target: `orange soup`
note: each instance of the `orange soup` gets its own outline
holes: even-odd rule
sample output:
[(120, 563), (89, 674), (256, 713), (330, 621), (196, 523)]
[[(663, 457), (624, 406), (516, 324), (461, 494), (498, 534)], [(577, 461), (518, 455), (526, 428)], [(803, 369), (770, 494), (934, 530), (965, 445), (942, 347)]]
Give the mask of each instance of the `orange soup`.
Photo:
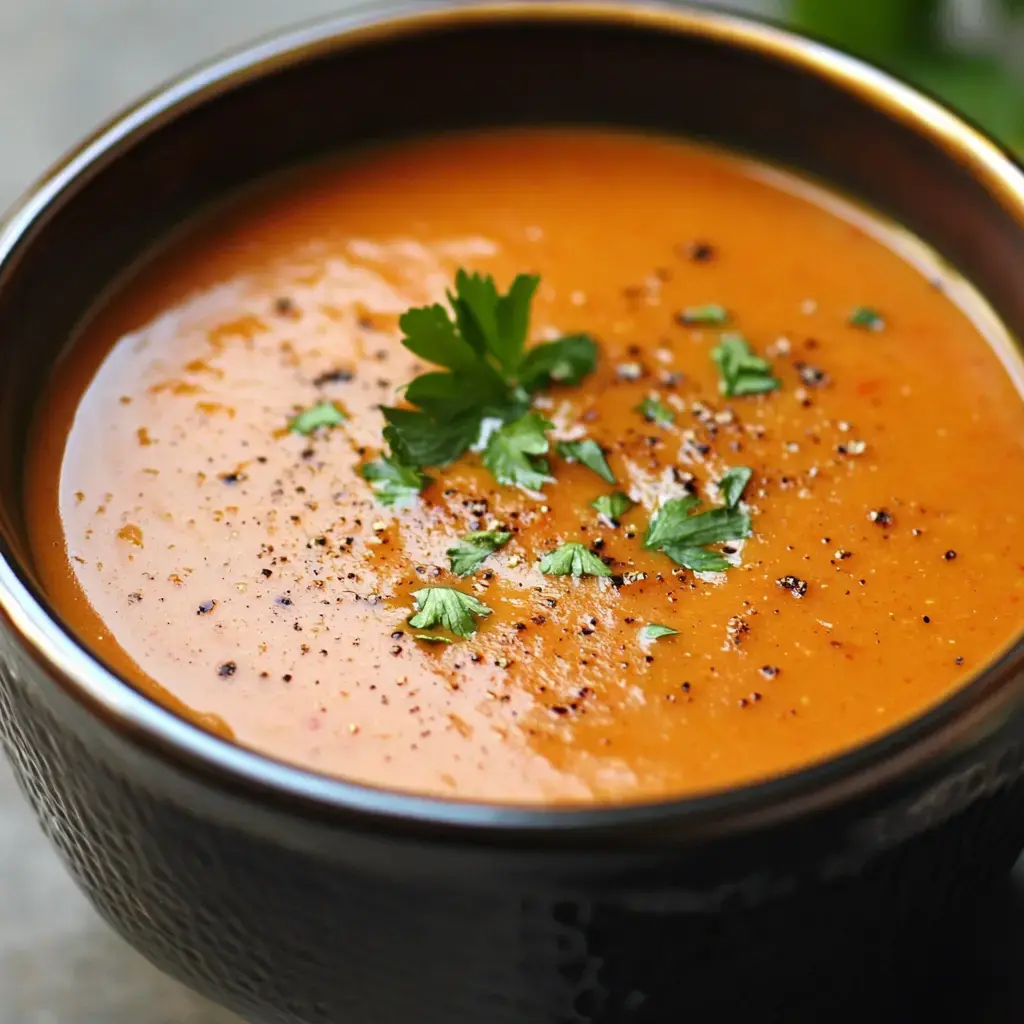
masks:
[(1024, 412), (1017, 355), (982, 301), (914, 239), (813, 186), (744, 159), (670, 140), (604, 131), (509, 130), (405, 142), (302, 170), (242, 197), (183, 234), (106, 297), (58, 367), (39, 416), (28, 481), (38, 569), (56, 607), (83, 642), (135, 684), (210, 729), (284, 761), (379, 786), (461, 798), (529, 804), (635, 801), (680, 796), (765, 778), (844, 751), (921, 713), (985, 667), (1021, 628), (1024, 576), (1019, 480), (1024, 479)]

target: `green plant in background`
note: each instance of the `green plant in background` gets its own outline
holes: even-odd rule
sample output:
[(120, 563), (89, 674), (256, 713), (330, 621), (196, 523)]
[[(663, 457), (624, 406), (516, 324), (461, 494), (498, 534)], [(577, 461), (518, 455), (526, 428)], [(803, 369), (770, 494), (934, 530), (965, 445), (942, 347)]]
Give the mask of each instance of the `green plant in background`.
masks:
[(1024, 0), (788, 0), (788, 14), (793, 25), (888, 68), (948, 102), (1020, 154), (1024, 149)]

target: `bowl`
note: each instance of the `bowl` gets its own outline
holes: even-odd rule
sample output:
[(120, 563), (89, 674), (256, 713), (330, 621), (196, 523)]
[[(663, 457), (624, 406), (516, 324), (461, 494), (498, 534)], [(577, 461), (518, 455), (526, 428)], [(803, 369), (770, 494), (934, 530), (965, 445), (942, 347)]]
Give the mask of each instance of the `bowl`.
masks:
[(156, 965), (252, 1020), (296, 1024), (660, 1022), (689, 1015), (788, 1021), (821, 1019), (824, 1002), (846, 1007), (868, 973), (895, 970), (911, 929), (954, 911), (986, 880), (1001, 877), (1024, 845), (1024, 645), (1020, 642), (959, 692), (906, 726), (841, 757), (757, 784), (675, 802), (585, 809), (495, 807), (388, 792), (310, 773), (229, 744), (155, 703), (94, 659), (62, 624), (36, 581), (25, 537), (22, 486), (28, 422), (51, 365), (97, 296), (156, 241), (194, 212), (256, 178), (326, 152), (376, 139), (447, 129), (525, 123), (619, 125), (709, 139), (812, 175), (896, 218), (964, 272), (1018, 337), (1024, 330), (1024, 175), (998, 147), (937, 103), (862, 62), (778, 28), (735, 17), (653, 4), (507, 2), (456, 6), (388, 1), (257, 44), (163, 88), (103, 128), (49, 173), (8, 217), (0, 239), (0, 705), (0, 734), (21, 786), (65, 864), (106, 921)]

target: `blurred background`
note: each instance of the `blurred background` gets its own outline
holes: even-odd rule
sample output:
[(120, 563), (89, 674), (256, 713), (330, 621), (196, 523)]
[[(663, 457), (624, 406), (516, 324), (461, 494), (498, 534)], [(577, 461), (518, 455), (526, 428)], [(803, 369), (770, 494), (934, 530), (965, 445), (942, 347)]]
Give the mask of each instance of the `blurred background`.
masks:
[[(224, 49), (287, 24), (345, 8), (353, 0), (0, 0), (0, 207), (6, 206), (42, 171), (102, 119), (167, 78)], [(0, 765), (0, 1024), (230, 1024), (234, 1019), (158, 975), (108, 931), (68, 881), (25, 809), (5, 765)], [(778, 18), (877, 62), (942, 97), (1020, 153), (1024, 153), (1024, 0), (725, 0), (716, 6)], [(1024, 952), (1024, 883), (1014, 887), (1008, 886), (998, 906), (980, 908), (976, 935), (966, 936), (968, 966), (979, 990), (972, 1021), (1024, 1021), (1024, 991), (1018, 959)]]

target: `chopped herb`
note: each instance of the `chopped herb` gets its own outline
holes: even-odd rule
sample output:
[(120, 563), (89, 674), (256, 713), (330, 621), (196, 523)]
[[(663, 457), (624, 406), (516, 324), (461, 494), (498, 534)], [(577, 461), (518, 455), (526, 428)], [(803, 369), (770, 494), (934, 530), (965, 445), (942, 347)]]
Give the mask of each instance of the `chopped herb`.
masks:
[(739, 504), (744, 491), (752, 476), (752, 470), (747, 467), (735, 467), (728, 470), (717, 483), (727, 508), (734, 508)]
[(582, 544), (570, 541), (547, 555), (541, 560), (539, 568), (542, 573), (548, 575), (571, 575), (575, 577), (588, 576), (612, 576), (611, 571), (599, 557)]
[(437, 634), (418, 633), (413, 635), (415, 640), (423, 641), (430, 644), (452, 644), (454, 641), (450, 638)]
[(526, 348), (531, 304), (539, 279), (532, 275), (518, 275), (505, 295), (498, 292), (492, 277), (457, 271), (454, 292), (448, 295), (449, 310), (440, 304), (408, 310), (399, 320), (405, 347), (419, 358), (443, 368), (418, 376), (407, 386), (404, 397), (412, 409), (386, 407), (383, 411), (387, 424), (383, 433), (393, 455), (403, 464), (419, 468), (449, 464), (479, 441), (486, 420), (510, 423), (526, 414), (532, 392), (552, 384), (576, 384), (596, 367), (597, 346), (589, 336), (574, 335)]
[(724, 307), (718, 304), (706, 304), (697, 306), (687, 307), (677, 314), (676, 318), (679, 323), (685, 325), (706, 325), (721, 326), (727, 323), (730, 319), (729, 311)]
[(460, 540), (458, 544), (447, 551), (451, 566), (451, 571), (460, 576), (467, 576), (475, 572), (488, 556), (504, 546), (512, 538), (510, 532), (492, 530), (471, 532)]
[(722, 334), (719, 344), (710, 353), (719, 371), (721, 392), (728, 397), (735, 397), (768, 392), (777, 389), (781, 383), (773, 374), (771, 364), (753, 352), (745, 338), (735, 333)]
[(561, 441), (556, 443), (556, 451), (563, 458), (570, 462), (578, 462), (594, 472), (609, 484), (614, 484), (616, 479), (607, 461), (603, 450), (595, 441), (588, 439), (576, 441)]
[(666, 502), (652, 517), (643, 543), (646, 549), (660, 550), (682, 566), (697, 571), (724, 571), (730, 564), (720, 553), (708, 549), (708, 545), (738, 540), (749, 536), (751, 528), (749, 514), (736, 507), (724, 507), (700, 511), (700, 501), (692, 495)]
[(307, 437), (319, 428), (331, 428), (342, 424), (346, 421), (347, 417), (333, 401), (322, 401), (298, 414), (289, 422), (289, 430)]
[(731, 563), (721, 554), (711, 549), (690, 545), (667, 545), (660, 550), (679, 565), (697, 572), (725, 572), (731, 567)]
[(553, 479), (549, 474), (547, 463), (540, 457), (547, 453), (550, 447), (547, 433), (552, 427), (551, 423), (536, 413), (529, 413), (499, 428), (490, 436), (483, 458), (484, 465), (491, 471), (498, 483), (522, 487), (536, 492)]
[(424, 588), (413, 593), (417, 611), (409, 620), (409, 624), (416, 629), (430, 629), (441, 627), (460, 637), (468, 637), (476, 631), (475, 619), (489, 616), (493, 611), (474, 597), (452, 587), (439, 586)]
[(874, 332), (880, 332), (885, 329), (886, 323), (880, 312), (870, 306), (858, 306), (851, 311), (848, 320), (850, 326)]
[(617, 520), (634, 506), (634, 502), (624, 493), (619, 490), (610, 494), (600, 496), (592, 502), (592, 507), (596, 509), (600, 515), (613, 522)]
[(414, 503), (422, 489), (431, 482), (431, 478), (424, 474), (420, 469), (403, 464), (396, 456), (392, 454), (362, 466), (360, 472), (383, 505), (390, 507), (405, 507)]
[(387, 423), (382, 433), (393, 454), (404, 464), (417, 467), (428, 466), (444, 466), (458, 458), (476, 441), (480, 433), (480, 422), (472, 418), (463, 417), (440, 423), (421, 411), (384, 407), (382, 411)]
[(534, 345), (526, 352), (518, 371), (520, 385), (530, 393), (554, 384), (567, 385), (577, 384), (595, 369), (597, 361), (597, 345), (588, 335), (572, 335), (553, 341)]
[(670, 627), (655, 623), (651, 623), (644, 626), (640, 631), (641, 639), (646, 640), (654, 640), (673, 635), (678, 635), (679, 631)]
[(658, 398), (647, 397), (636, 406), (634, 411), (640, 413), (646, 421), (662, 426), (667, 426), (675, 423), (675, 412)]

